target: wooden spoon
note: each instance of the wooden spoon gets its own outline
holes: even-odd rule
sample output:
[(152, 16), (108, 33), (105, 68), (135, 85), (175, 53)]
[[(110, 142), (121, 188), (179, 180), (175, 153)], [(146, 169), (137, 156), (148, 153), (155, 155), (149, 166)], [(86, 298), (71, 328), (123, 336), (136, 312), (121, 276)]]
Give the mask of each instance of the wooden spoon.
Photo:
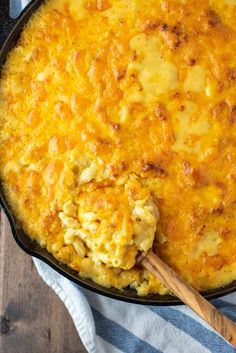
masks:
[(148, 252), (142, 254), (139, 260), (141, 264), (157, 278), (179, 298), (183, 302), (187, 305), (206, 322), (229, 342), (232, 346), (236, 347), (236, 326), (230, 319), (225, 316), (219, 311), (209, 302), (201, 295), (188, 284), (183, 281), (176, 273), (173, 269), (172, 269), (165, 263), (151, 250)]

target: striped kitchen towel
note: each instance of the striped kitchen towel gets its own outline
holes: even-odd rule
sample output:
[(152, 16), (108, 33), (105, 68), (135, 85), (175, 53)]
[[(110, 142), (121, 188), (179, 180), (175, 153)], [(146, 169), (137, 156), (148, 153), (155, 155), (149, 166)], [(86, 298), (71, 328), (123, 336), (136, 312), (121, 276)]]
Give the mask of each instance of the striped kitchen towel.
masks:
[[(84, 345), (89, 353), (196, 353), (236, 353), (236, 350), (232, 347), (189, 309), (185, 306), (161, 307), (154, 307), (125, 303), (96, 294), (82, 288), (74, 284), (60, 275), (38, 259), (34, 259), (36, 267), (40, 275), (43, 279), (57, 294), (65, 304), (74, 322), (76, 328)], [(236, 293), (213, 301), (213, 304), (232, 319), (236, 322)]]
[(16, 18), (18, 17), (22, 10), (30, 1), (31, 0), (10, 0), (10, 5), (9, 9), (10, 13), (10, 17), (15, 19)]
[[(33, 259), (39, 273), (42, 278), (56, 293), (64, 303), (68, 310), (72, 318), (83, 343), (89, 353), (198, 353), (236, 353), (236, 350), (232, 347), (189, 309), (185, 306), (165, 307), (149, 307), (121, 302), (95, 294), (74, 284), (60, 275), (44, 263), (37, 259)], [(214, 305), (236, 322), (236, 293), (217, 300), (213, 300)], [(28, 0), (11, 0), (10, 9), (10, 13), (13, 18), (17, 17), (22, 8), (27, 4)]]

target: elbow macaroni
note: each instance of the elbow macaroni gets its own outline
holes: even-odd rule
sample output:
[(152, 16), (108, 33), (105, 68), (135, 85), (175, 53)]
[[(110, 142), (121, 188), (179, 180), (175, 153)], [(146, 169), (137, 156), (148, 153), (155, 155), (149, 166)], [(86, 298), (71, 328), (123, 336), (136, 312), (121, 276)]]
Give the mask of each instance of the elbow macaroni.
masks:
[[(109, 267), (118, 267), (127, 270), (133, 267), (135, 263), (138, 251), (145, 251), (151, 248), (154, 240), (156, 229), (156, 225), (159, 219), (159, 213), (157, 208), (154, 204), (147, 190), (143, 189), (137, 178), (131, 175), (127, 184), (118, 188), (107, 188), (101, 192), (95, 190), (92, 198), (86, 193), (77, 199), (78, 205), (78, 209), (76, 213), (76, 206), (67, 201), (63, 207), (63, 212), (59, 213), (63, 228), (65, 232), (64, 237), (65, 244), (72, 244), (80, 255), (85, 253), (83, 242), (92, 253), (92, 257), (95, 262), (103, 262)], [(140, 194), (146, 193), (146, 199), (134, 200), (131, 194), (131, 190), (136, 193), (136, 198)], [(92, 201), (104, 203), (98, 210), (94, 205)], [(128, 205), (120, 210), (118, 202), (125, 203)], [(117, 193), (116, 198), (112, 199), (113, 193)], [(75, 218), (69, 217), (73, 215)]]

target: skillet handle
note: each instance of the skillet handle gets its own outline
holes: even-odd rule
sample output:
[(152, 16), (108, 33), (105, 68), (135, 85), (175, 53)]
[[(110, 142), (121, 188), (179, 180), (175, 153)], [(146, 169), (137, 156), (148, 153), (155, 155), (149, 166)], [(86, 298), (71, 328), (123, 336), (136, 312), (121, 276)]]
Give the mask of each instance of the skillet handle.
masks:
[(17, 19), (14, 19), (10, 18), (9, 11), (10, 13), (10, 0), (0, 0), (0, 47), (1, 47), (16, 22)]

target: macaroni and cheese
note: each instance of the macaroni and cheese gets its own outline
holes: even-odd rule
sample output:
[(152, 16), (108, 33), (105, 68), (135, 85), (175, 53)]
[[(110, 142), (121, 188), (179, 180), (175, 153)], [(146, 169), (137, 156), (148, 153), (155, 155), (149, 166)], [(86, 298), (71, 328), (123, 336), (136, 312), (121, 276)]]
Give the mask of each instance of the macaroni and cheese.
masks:
[(188, 282), (198, 290), (205, 290), (225, 285), (236, 279), (236, 60), (236, 0), (201, 0), (197, 3), (192, 0), (49, 0), (36, 11), (24, 29), (16, 46), (11, 52), (1, 72), (0, 85), (0, 158), (1, 180), (11, 208), (27, 234), (37, 241), (58, 259), (78, 272), (80, 276), (90, 278), (103, 286), (121, 289), (128, 287), (136, 289), (139, 295), (168, 292), (162, 284), (136, 262), (139, 253), (153, 247), (164, 260)]

